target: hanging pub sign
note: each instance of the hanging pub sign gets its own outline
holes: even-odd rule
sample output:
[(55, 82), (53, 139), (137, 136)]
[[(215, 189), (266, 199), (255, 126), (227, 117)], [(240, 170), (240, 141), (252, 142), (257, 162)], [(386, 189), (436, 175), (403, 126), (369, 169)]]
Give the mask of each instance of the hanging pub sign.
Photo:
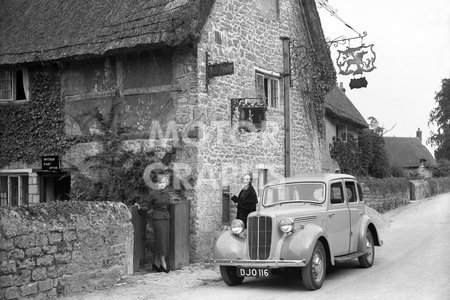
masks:
[(368, 83), (365, 77), (360, 77), (362, 78), (355, 78), (351, 79), (349, 85), (350, 89), (365, 87), (367, 87)]
[(41, 157), (42, 163), (42, 170), (45, 171), (58, 171), (60, 170), (59, 161), (59, 156), (43, 156)]
[(376, 58), (376, 54), (373, 50), (373, 44), (366, 46), (364, 44), (360, 46), (352, 48), (349, 47), (345, 50), (337, 50), (339, 54), (336, 60), (337, 65), (339, 69), (339, 74), (346, 75), (356, 75), (361, 74), (364, 72), (372, 72), (375, 68), (374, 63)]

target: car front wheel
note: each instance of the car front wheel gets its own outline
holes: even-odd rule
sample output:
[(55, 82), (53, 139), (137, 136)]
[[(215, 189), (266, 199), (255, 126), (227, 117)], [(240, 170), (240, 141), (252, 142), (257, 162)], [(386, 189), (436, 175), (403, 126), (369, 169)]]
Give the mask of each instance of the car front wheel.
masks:
[(237, 276), (237, 269), (236, 267), (228, 266), (220, 266), (220, 271), (222, 279), (226, 284), (230, 286), (239, 285), (243, 282), (244, 277)]
[(370, 230), (368, 228), (366, 233), (365, 248), (365, 254), (357, 258), (360, 264), (362, 268), (368, 268), (372, 266), (374, 261), (375, 253), (374, 243), (372, 235)]
[(315, 290), (320, 289), (322, 285), (325, 278), (327, 261), (326, 260), (326, 255), (325, 250), (323, 244), (319, 241), (317, 241), (311, 258), (307, 266), (302, 268), (302, 277), (303, 283), (306, 288), (310, 290)]

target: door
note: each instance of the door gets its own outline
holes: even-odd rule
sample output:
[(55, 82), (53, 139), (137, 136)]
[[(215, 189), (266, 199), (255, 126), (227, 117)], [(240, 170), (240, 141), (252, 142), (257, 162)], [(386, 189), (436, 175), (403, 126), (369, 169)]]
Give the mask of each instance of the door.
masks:
[(361, 206), (364, 204), (359, 200), (359, 195), (358, 195), (355, 181), (345, 181), (345, 185), (346, 197), (350, 213), (350, 225), (351, 229), (350, 240), (350, 253), (357, 252), (358, 243), (358, 229), (360, 226), (361, 218), (363, 214), (363, 210)]
[(46, 202), (61, 201), (68, 200), (70, 192), (70, 186), (71, 180), (69, 175), (65, 173), (57, 173), (53, 174), (43, 173), (40, 176), (41, 197), (40, 202)]
[(349, 253), (350, 241), (350, 214), (345, 198), (342, 180), (330, 183), (330, 193), (328, 207), (328, 213), (327, 232), (330, 239), (335, 256), (345, 255)]

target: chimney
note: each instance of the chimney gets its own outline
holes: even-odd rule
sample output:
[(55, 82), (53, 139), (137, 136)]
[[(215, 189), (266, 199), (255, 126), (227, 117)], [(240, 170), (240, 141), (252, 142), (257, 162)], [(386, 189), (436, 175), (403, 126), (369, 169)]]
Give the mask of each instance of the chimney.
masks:
[(416, 133), (416, 136), (420, 141), (422, 144), (422, 131), (420, 129), (419, 127)]
[(339, 87), (344, 94), (345, 94), (346, 90), (343, 85), (343, 82), (339, 82)]

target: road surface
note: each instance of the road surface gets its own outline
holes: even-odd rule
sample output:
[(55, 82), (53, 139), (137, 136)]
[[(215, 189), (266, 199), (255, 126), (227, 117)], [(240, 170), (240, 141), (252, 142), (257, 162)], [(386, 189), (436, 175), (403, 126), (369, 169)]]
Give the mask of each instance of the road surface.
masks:
[(328, 272), (322, 288), (316, 291), (309, 291), (304, 288), (299, 277), (291, 276), (275, 276), (265, 279), (245, 279), (242, 285), (230, 288), (220, 281), (216, 271), (199, 281), (188, 281), (189, 274), (181, 275), (174, 272), (167, 274), (151, 274), (140, 276), (133, 276), (135, 280), (108, 290), (88, 294), (71, 296), (66, 299), (227, 299), (252, 300), (275, 299), (365, 299), (450, 299), (450, 192), (423, 200), (413, 201), (405, 206), (375, 217), (382, 230), (383, 247), (376, 247), (375, 262), (371, 269), (360, 269), (357, 260), (340, 264)]

